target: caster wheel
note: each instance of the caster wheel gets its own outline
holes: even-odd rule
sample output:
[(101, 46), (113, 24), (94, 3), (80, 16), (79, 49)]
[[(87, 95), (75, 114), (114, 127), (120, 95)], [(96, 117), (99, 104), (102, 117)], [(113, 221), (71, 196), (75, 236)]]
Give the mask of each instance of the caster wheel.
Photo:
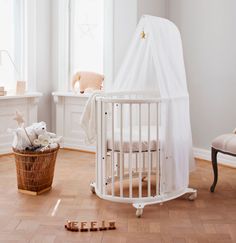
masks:
[(141, 217), (143, 213), (143, 209), (142, 208), (138, 208), (136, 211), (136, 215), (139, 219)]
[(194, 201), (197, 197), (197, 192), (192, 193), (190, 196), (189, 194), (188, 200), (190, 201)]
[(97, 193), (95, 191), (95, 187), (92, 183), (90, 186), (90, 190), (93, 194)]

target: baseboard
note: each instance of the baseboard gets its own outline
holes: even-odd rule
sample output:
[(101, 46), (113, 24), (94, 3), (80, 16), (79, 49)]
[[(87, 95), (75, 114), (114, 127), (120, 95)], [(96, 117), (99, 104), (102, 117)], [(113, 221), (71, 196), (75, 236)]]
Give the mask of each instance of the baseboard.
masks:
[(86, 152), (94, 153), (96, 152), (96, 148), (95, 146), (79, 145), (75, 144), (77, 143), (71, 143), (66, 141), (62, 144), (61, 148), (70, 149), (81, 151)]
[(4, 155), (7, 154), (12, 153), (12, 142), (10, 143), (0, 143), (0, 155)]
[[(220, 153), (218, 153), (218, 163), (224, 165), (236, 168), (236, 157), (231, 156)], [(194, 148), (194, 157), (199, 159), (208, 160), (206, 161), (211, 161), (211, 151), (209, 150), (197, 148)]]

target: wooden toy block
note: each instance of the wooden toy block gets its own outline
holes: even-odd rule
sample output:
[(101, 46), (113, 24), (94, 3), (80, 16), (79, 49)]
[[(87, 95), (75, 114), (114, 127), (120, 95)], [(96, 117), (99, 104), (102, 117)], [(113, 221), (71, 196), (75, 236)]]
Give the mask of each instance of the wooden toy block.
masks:
[(98, 222), (96, 221), (91, 221), (90, 226), (90, 231), (98, 231)]
[(87, 227), (88, 223), (85, 221), (83, 222), (81, 222), (80, 225), (80, 231), (83, 232), (87, 232), (88, 230), (88, 225)]
[(103, 231), (107, 230), (107, 227), (105, 225), (105, 220), (103, 220), (102, 223), (101, 227), (99, 227), (100, 232), (101, 231)]
[(116, 228), (115, 222), (116, 223), (115, 221), (110, 221), (108, 222), (109, 224), (108, 229), (111, 230), (115, 230)]
[(78, 222), (76, 221), (67, 221), (67, 224), (65, 226), (66, 229), (70, 231), (77, 232), (79, 231), (78, 224)]

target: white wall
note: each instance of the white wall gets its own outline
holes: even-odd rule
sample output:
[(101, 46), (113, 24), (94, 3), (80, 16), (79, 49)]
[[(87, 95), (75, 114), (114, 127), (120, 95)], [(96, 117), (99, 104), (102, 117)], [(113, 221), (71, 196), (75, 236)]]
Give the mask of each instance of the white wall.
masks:
[(235, 25), (236, 21), (236, 0), (231, 0), (169, 0), (169, 18), (177, 24), (181, 31), (183, 43), (190, 96), (191, 108), (191, 117), (194, 147), (209, 149), (212, 139), (216, 136), (223, 133), (231, 132), (236, 125), (235, 99), (236, 83), (236, 29)]
[(167, 0), (137, 0), (138, 2), (138, 20), (143, 14), (146, 15), (151, 15), (161, 17), (166, 17), (167, 11)]
[(36, 53), (37, 60), (36, 61), (36, 85), (37, 91), (42, 92), (44, 96), (40, 100), (38, 112), (38, 121), (44, 120), (47, 124), (48, 130), (51, 130), (51, 99), (52, 101), (51, 94), (52, 90), (51, 67), (51, 12), (51, 1), (45, 0), (41, 0), (37, 2), (37, 21), (36, 25), (37, 31), (37, 39), (36, 44), (37, 48)]
[(113, 46), (114, 50), (113, 54), (114, 62), (114, 75), (115, 77), (119, 69), (121, 63), (124, 57), (133, 33), (137, 24), (137, 0), (114, 0), (114, 6), (113, 4), (114, 12), (114, 24), (113, 22), (114, 27), (113, 32), (114, 30), (114, 42)]

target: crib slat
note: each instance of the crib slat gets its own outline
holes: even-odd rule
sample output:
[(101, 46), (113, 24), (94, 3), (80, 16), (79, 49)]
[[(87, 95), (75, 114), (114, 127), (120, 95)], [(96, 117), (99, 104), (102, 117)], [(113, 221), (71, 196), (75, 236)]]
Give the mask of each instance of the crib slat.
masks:
[(102, 132), (103, 130), (102, 139), (103, 137), (102, 142), (103, 149), (102, 158), (102, 191), (103, 195), (105, 194), (106, 196), (107, 192), (107, 188), (106, 184), (107, 174), (107, 142), (106, 144), (107, 138), (106, 122), (107, 116), (106, 107), (106, 103), (102, 102)]
[(98, 191), (102, 191), (102, 155), (102, 132), (101, 134), (102, 128), (102, 104), (101, 100), (98, 100), (97, 103), (96, 107), (97, 121), (97, 130), (98, 134), (97, 139), (97, 155), (96, 172), (96, 185), (98, 189)]
[(130, 120), (129, 118), (130, 122), (130, 136), (129, 141), (130, 139), (129, 144), (129, 197), (132, 198), (132, 192), (133, 194), (132, 189), (132, 146), (133, 148), (132, 143), (132, 104), (130, 104), (129, 106)]
[(160, 183), (161, 177), (160, 179), (161, 174), (160, 167), (160, 154), (159, 147), (160, 149), (159, 141), (160, 143), (159, 138), (159, 118), (160, 120), (159, 115), (159, 103), (156, 103), (157, 108), (156, 113), (157, 111), (156, 124), (156, 195), (160, 195), (161, 191), (160, 190)]
[(112, 196), (114, 196), (114, 172), (115, 168), (114, 163), (114, 103), (112, 103), (112, 119), (111, 117), (112, 121), (111, 119), (112, 125), (112, 149), (111, 158), (112, 162), (111, 165), (112, 163), (111, 167), (112, 185)]
[(123, 165), (124, 161), (123, 150), (123, 104), (120, 104), (120, 197), (123, 197)]
[(141, 130), (141, 104), (139, 104), (139, 198), (143, 197), (142, 196), (142, 150), (141, 135), (142, 135)]
[(148, 104), (148, 197), (152, 196), (151, 195), (151, 157), (150, 155), (151, 151), (150, 153), (151, 150), (150, 145), (151, 147), (150, 140), (150, 125), (151, 127), (150, 118), (150, 104)]

